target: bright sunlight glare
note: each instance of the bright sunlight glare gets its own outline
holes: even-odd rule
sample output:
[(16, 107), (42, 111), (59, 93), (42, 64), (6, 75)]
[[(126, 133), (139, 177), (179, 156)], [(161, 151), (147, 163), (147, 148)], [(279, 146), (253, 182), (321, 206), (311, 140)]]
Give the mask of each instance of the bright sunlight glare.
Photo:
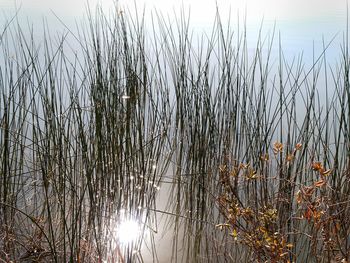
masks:
[(121, 243), (125, 245), (132, 243), (134, 241), (136, 241), (140, 234), (140, 225), (134, 220), (128, 220), (121, 222), (118, 228), (118, 233), (117, 231), (118, 238)]

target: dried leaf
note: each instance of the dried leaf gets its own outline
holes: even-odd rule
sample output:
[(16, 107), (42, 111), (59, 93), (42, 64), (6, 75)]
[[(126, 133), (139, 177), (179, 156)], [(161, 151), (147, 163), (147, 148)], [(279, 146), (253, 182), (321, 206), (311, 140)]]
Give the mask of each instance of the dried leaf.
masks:
[(220, 165), (219, 168), (220, 172), (226, 172), (227, 170), (227, 166), (225, 165)]
[(239, 168), (240, 169), (246, 169), (250, 166), (249, 162), (248, 164), (240, 163)]
[(286, 160), (288, 163), (293, 161), (295, 156), (293, 155), (295, 154), (288, 154), (286, 158)]
[(267, 154), (265, 154), (261, 156), (261, 160), (263, 161), (267, 161), (265, 162), (269, 161), (269, 155)]
[(326, 185), (326, 181), (322, 179), (314, 183), (314, 186), (317, 187), (321, 187), (325, 185)]
[(236, 177), (238, 174), (238, 172), (236, 168), (234, 169), (230, 172), (230, 176), (232, 177)]
[(340, 223), (338, 221), (335, 225), (336, 231), (340, 231), (341, 227)]
[(321, 162), (315, 162), (313, 163), (312, 164), (312, 169), (316, 171), (319, 171), (323, 169)]
[(314, 211), (313, 214), (314, 220), (317, 221), (319, 220), (324, 213), (323, 211)]
[(233, 229), (232, 234), (233, 237), (236, 238), (237, 238), (238, 234), (236, 229)]
[(301, 143), (297, 143), (295, 147), (295, 150), (300, 150), (302, 148), (302, 144)]
[(293, 244), (290, 243), (285, 246), (289, 249), (293, 248)]
[(279, 142), (275, 142), (273, 146), (273, 151), (275, 155), (278, 153), (283, 151), (283, 144)]
[(308, 207), (304, 214), (304, 218), (306, 218), (309, 222), (313, 214), (312, 210)]
[(223, 230), (224, 227), (230, 227), (230, 225), (228, 224), (218, 224), (214, 226), (218, 228), (221, 230)]
[(246, 179), (248, 180), (252, 179), (256, 179), (258, 178), (257, 173), (255, 170), (251, 169), (247, 172), (249, 173), (246, 175)]
[(299, 190), (296, 194), (296, 200), (299, 205), (301, 203), (303, 199), (301, 191)]
[(329, 170), (323, 171), (322, 170), (321, 175), (326, 176), (330, 175), (330, 174), (332, 170), (331, 169), (327, 169)]
[(307, 197), (311, 197), (315, 190), (316, 189), (312, 186), (306, 186), (302, 188), (302, 190), (303, 194)]

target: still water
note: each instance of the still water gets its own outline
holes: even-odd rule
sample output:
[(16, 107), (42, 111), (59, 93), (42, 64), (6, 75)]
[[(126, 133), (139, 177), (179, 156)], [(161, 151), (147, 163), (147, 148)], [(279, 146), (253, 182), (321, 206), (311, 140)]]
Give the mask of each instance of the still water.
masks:
[(134, 16), (137, 11), (139, 17), (145, 12), (146, 21), (151, 21), (151, 15), (156, 16), (158, 12), (167, 17), (170, 23), (175, 23), (181, 9), (185, 10), (185, 16), (190, 17), (191, 29), (197, 34), (210, 34), (217, 9), (224, 24), (229, 24), (231, 28), (237, 32), (238, 24), (241, 31), (246, 25), (248, 46), (254, 51), (259, 35), (259, 30), (262, 25), (262, 36), (270, 35), (274, 32), (274, 39), (273, 53), (278, 54), (280, 43), (283, 49), (284, 55), (290, 62), (294, 57), (302, 56), (302, 60), (307, 66), (311, 66), (314, 60), (322, 54), (324, 47), (330, 44), (326, 52), (328, 63), (332, 64), (338, 62), (341, 56), (340, 46), (343, 42), (347, 21), (347, 4), (345, 0), (336, 0), (332, 1), (324, 0), (311, 0), (307, 1), (297, 0), (292, 1), (286, 0), (240, 0), (236, 1), (212, 0), (183, 0), (182, 2), (173, 0), (139, 0), (131, 1), (121, 0), (117, 1), (113, 0), (91, 0), (87, 1), (57, 0), (50, 1), (38, 0), (0, 0), (0, 31), (4, 28), (5, 21), (9, 21), (18, 11), (17, 20), (21, 25), (25, 25), (24, 30), (33, 27), (35, 36), (40, 40), (44, 21), (48, 24), (51, 33), (66, 31), (63, 27), (74, 29), (86, 20), (88, 8), (93, 11), (96, 6), (100, 6), (106, 14), (122, 10)]
[[(305, 63), (312, 64), (313, 59), (322, 53), (324, 46), (334, 39), (327, 50), (327, 56), (330, 63), (336, 62), (341, 57), (341, 46), (346, 30), (347, 18), (347, 6), (346, 1), (340, 0), (308, 0), (307, 2), (300, 0), (289, 1), (285, 0), (246, 0), (232, 1), (216, 0), (223, 23), (229, 24), (235, 30), (239, 21), (241, 26), (245, 25), (250, 48), (254, 48), (261, 25), (263, 25), (262, 36), (271, 34), (274, 28), (276, 43), (273, 50), (278, 53), (279, 39), (286, 57), (290, 59), (301, 54)], [(47, 23), (51, 32), (58, 32), (73, 28), (85, 18), (88, 5), (92, 9), (100, 3), (105, 13), (123, 10), (135, 14), (135, 8), (140, 15), (145, 8), (146, 21), (150, 14), (156, 14), (155, 9), (159, 11), (164, 15), (169, 17), (169, 21), (175, 22), (174, 14), (178, 15), (182, 5), (177, 1), (154, 0), (130, 1), (120, 1), (120, 5), (117, 9), (112, 0), (97, 1), (57, 0), (50, 1), (38, 0), (25, 0), (21, 1), (7, 0), (0, 0), (0, 34), (6, 23), (18, 12), (16, 19), (23, 29), (33, 26), (34, 32), (40, 36), (43, 22)], [(190, 9), (190, 20), (191, 28), (200, 34), (205, 32), (210, 34), (211, 27), (216, 13), (215, 1), (183, 0), (183, 6), (186, 14)], [(165, 255), (160, 255), (161, 261), (165, 262), (168, 255), (168, 242), (161, 242), (159, 251)], [(228, 22), (230, 15), (232, 19)]]
[[(303, 52), (304, 60), (311, 60), (314, 49), (316, 55), (323, 50), (323, 41), (327, 44), (335, 37), (327, 52), (330, 58), (335, 58), (340, 55), (339, 48), (343, 38), (343, 34), (346, 30), (347, 4), (346, 0), (310, 0), (306, 1), (298, 0), (291, 1), (287, 0), (240, 0), (236, 1), (212, 0), (183, 0), (182, 2), (173, 0), (138, 0), (132, 1), (122, 0), (118, 1), (112, 0), (91, 0), (87, 1), (57, 0), (50, 1), (38, 0), (0, 0), (0, 28), (3, 28), (4, 21), (11, 19), (18, 9), (18, 19), (21, 24), (30, 24), (39, 31), (44, 20), (48, 22), (51, 31), (62, 30), (62, 23), (71, 28), (80, 23), (86, 15), (88, 6), (92, 11), (98, 4), (107, 13), (120, 9), (134, 14), (136, 9), (140, 15), (145, 10), (147, 20), (151, 14), (156, 15), (155, 10), (169, 17), (169, 21), (174, 21), (174, 14), (179, 14), (180, 9), (184, 6), (185, 13), (190, 15), (191, 28), (197, 32), (210, 32), (217, 8), (224, 23), (229, 23), (232, 28), (236, 27), (239, 20), (241, 25), (245, 24), (247, 28), (247, 37), (253, 47), (255, 44), (261, 24), (263, 24), (263, 35), (268, 33), (275, 25), (275, 36), (280, 35), (284, 51), (290, 58)], [(226, 21), (231, 17), (230, 23)], [(117, 3), (119, 7), (115, 8)]]

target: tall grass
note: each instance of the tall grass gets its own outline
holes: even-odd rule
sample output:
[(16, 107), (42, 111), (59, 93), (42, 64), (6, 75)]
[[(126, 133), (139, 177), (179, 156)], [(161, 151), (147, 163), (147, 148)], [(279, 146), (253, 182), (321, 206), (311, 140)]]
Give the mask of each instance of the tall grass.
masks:
[[(221, 262), (283, 260), (306, 262), (328, 262), (334, 258), (349, 260), (349, 225), (341, 224), (337, 232), (337, 249), (326, 248), (324, 234), (327, 225), (323, 222), (319, 230), (309, 214), (303, 212), (303, 205), (310, 209), (309, 198), (300, 199), (300, 191), (311, 185), (319, 203), (325, 206), (323, 213), (333, 222), (345, 222), (349, 214), (349, 126), (350, 106), (348, 35), (344, 36), (338, 65), (328, 64), (327, 49), (331, 42), (324, 41), (323, 52), (314, 56), (314, 63), (308, 68), (300, 56), (290, 61), (284, 56), (282, 43), (273, 30), (264, 37), (261, 28), (255, 48), (251, 49), (244, 28), (231, 28), (232, 20), (225, 26), (217, 15), (210, 35), (198, 35), (190, 29), (189, 17), (183, 12), (173, 22), (158, 14), (152, 16), (152, 27), (147, 26), (144, 15), (133, 17), (126, 12), (107, 16), (98, 9), (94, 13), (88, 11), (89, 19), (75, 31), (67, 27), (62, 35), (53, 37), (45, 24), (43, 41), (36, 41), (32, 28), (27, 36), (18, 21), (7, 25), (1, 36), (0, 84), (1, 88), (0, 119), (1, 182), (0, 187), (0, 257), (3, 261), (82, 262), (143, 262), (144, 247), (150, 247), (150, 261), (159, 262), (154, 230), (159, 228), (159, 213), (167, 217), (160, 230), (173, 233), (171, 262)], [(118, 240), (118, 225), (127, 218), (140, 222), (142, 235), (133, 243), (125, 245)], [(271, 240), (286, 240), (280, 252), (287, 255), (279, 258), (267, 247), (260, 248), (257, 242), (268, 242), (255, 236), (260, 232)], [(321, 188), (318, 171), (324, 173), (326, 169), (331, 169), (325, 188)], [(168, 199), (166, 210), (158, 209), (159, 199)], [(170, 184), (170, 190), (163, 194), (158, 190)], [(323, 170), (314, 167), (319, 162)]]

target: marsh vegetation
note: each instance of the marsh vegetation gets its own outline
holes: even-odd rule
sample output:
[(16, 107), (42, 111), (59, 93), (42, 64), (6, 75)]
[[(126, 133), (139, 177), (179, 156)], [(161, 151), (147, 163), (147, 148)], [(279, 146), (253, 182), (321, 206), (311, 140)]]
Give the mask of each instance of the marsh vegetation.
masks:
[[(0, 254), (0, 262), (143, 262), (143, 252), (147, 247), (150, 257), (146, 262), (163, 262), (157, 256), (157, 244), (154, 236), (159, 232), (171, 233), (173, 238), (169, 248), (172, 262), (270, 262), (348, 262), (350, 258), (350, 225), (346, 222), (350, 216), (350, 126), (349, 45), (347, 28), (340, 47), (338, 63), (328, 63), (327, 50), (332, 40), (324, 41), (323, 51), (314, 55), (314, 62), (308, 67), (301, 56), (286, 60), (279, 36), (272, 27), (268, 34), (259, 36), (254, 48), (249, 47), (244, 26), (235, 26), (235, 20), (223, 24), (217, 14), (210, 34), (199, 35), (191, 30), (188, 18), (182, 11), (173, 23), (162, 15), (154, 13), (149, 27), (142, 15), (134, 17), (123, 11), (110, 16), (96, 9), (76, 31), (66, 27), (61, 34), (54, 34), (44, 25), (44, 40), (36, 40), (34, 30), (23, 32), (23, 26), (14, 19), (2, 27), (0, 38)], [(124, 244), (118, 234), (124, 221), (138, 223), (138, 237)], [(160, 210), (159, 199), (167, 200), (167, 205)]]

